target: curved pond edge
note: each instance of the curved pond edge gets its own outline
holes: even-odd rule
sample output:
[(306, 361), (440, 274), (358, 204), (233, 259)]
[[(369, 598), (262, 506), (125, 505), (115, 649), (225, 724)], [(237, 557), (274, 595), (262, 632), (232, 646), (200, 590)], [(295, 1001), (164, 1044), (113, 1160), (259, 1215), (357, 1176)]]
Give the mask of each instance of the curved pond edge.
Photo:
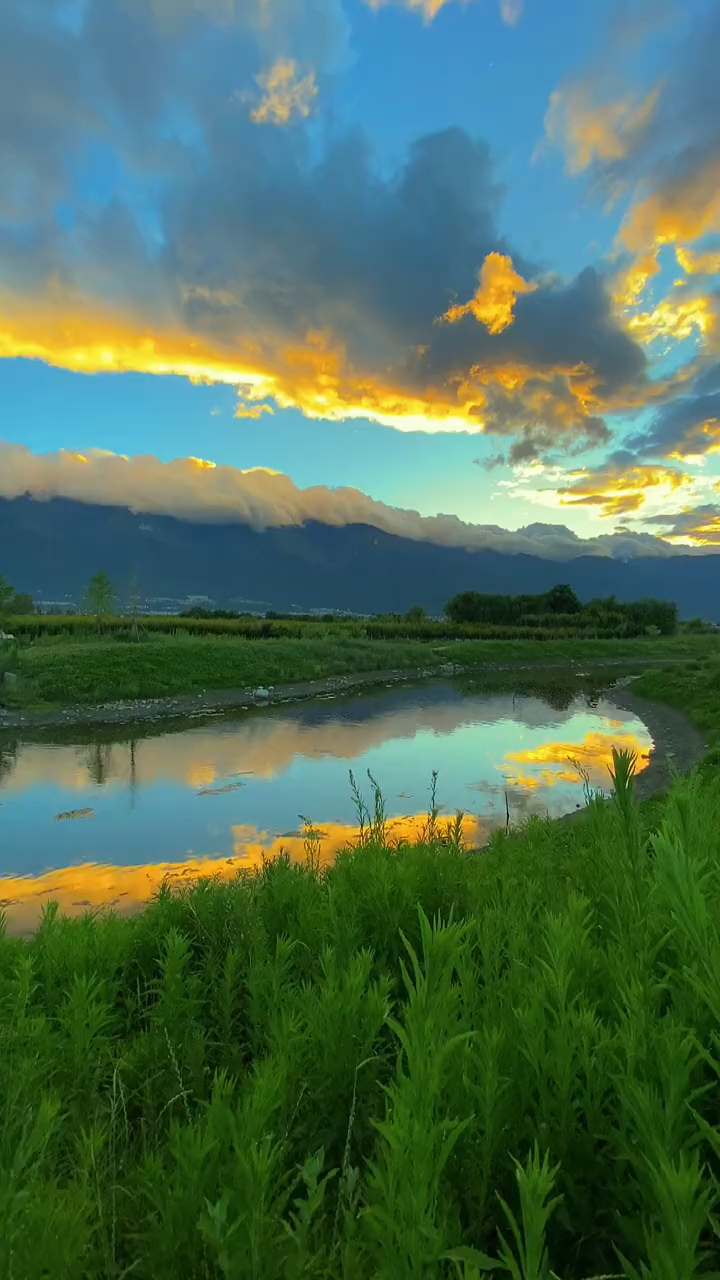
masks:
[(684, 713), (664, 703), (642, 697), (634, 693), (628, 686), (635, 677), (631, 676), (608, 687), (607, 692), (616, 706), (637, 716), (647, 727), (653, 741), (648, 766), (635, 778), (635, 793), (640, 800), (667, 790), (672, 783), (675, 775), (688, 773), (708, 752), (708, 744), (702, 734)]

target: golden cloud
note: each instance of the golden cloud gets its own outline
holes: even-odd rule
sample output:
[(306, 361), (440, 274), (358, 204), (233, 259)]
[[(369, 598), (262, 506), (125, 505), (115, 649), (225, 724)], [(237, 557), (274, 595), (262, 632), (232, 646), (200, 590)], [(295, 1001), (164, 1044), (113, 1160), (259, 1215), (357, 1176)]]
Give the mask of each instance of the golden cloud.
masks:
[(709, 275), (720, 275), (720, 250), (708, 250), (695, 252), (684, 246), (678, 246), (675, 251), (676, 259), (682, 270), (688, 275), (702, 274)]
[(259, 404), (249, 404), (242, 400), (240, 400), (234, 411), (234, 417), (240, 419), (245, 419), (258, 420), (265, 414), (273, 415), (274, 413), (272, 406), (265, 403)]
[[(551, 428), (581, 434), (585, 417), (630, 403), (621, 395), (617, 404), (598, 388), (603, 379), (586, 365), (567, 362), (534, 367), (512, 355), (432, 379), (418, 377), (424, 351), (418, 350), (403, 369), (366, 372), (354, 367), (345, 348), (327, 332), (309, 329), (302, 341), (278, 342), (276, 338), (235, 339), (232, 345), (183, 330), (170, 316), (152, 326), (139, 317), (66, 293), (51, 285), (42, 298), (21, 298), (0, 290), (0, 358), (27, 358), (83, 373), (135, 371), (157, 375), (177, 374), (197, 383), (225, 383), (238, 389), (241, 417), (272, 411), (259, 403), (270, 399), (280, 408), (299, 408), (307, 417), (335, 421), (369, 419), (401, 431), (454, 432), (510, 431), (520, 422), (542, 421)], [(505, 255), (488, 254), (481, 271), (478, 292), (464, 308), (497, 334), (511, 323), (516, 294), (532, 292), (536, 286), (523, 280)], [(451, 307), (450, 320), (458, 318)]]
[(650, 248), (655, 251), (664, 245), (684, 244), (720, 230), (720, 154), (707, 158), (684, 174), (664, 184), (655, 192), (632, 205), (624, 219), (619, 232), (622, 243), (633, 252), (644, 253)]
[(617, 161), (628, 154), (653, 118), (658, 100), (658, 91), (655, 87), (640, 101), (627, 97), (599, 103), (592, 100), (590, 87), (584, 83), (552, 92), (545, 118), (545, 134), (549, 141), (559, 146), (564, 151), (568, 172), (575, 174), (587, 168), (596, 161), (605, 162)]
[(638, 311), (626, 317), (627, 328), (642, 342), (648, 343), (664, 338), (674, 341), (681, 341), (697, 335), (707, 341), (718, 327), (718, 314), (716, 300), (711, 294), (694, 294), (687, 295), (669, 294), (649, 311)]
[[(720, 231), (720, 155), (714, 154), (703, 158), (683, 173), (663, 183), (653, 192), (644, 198), (633, 201), (624, 218), (618, 234), (618, 244), (633, 255), (632, 261), (617, 277), (614, 292), (618, 302), (628, 305), (635, 303), (651, 277), (659, 272), (658, 254), (664, 246), (681, 246), (681, 254), (688, 255), (687, 244)], [(685, 261), (692, 262), (692, 257), (685, 256)]]
[(568, 506), (587, 506), (599, 508), (602, 516), (609, 517), (625, 515), (638, 510), (644, 505), (649, 494), (665, 496), (693, 482), (693, 478), (682, 471), (659, 464), (617, 464), (609, 461), (605, 466), (570, 473), (572, 484), (557, 490), (560, 504)]
[(537, 284), (527, 281), (514, 269), (511, 257), (492, 251), (485, 258), (478, 276), (478, 286), (474, 295), (467, 303), (453, 305), (440, 318), (451, 324), (470, 314), (486, 327), (490, 334), (499, 334), (514, 321), (514, 306), (518, 296), (532, 292), (538, 288)]
[(286, 125), (294, 116), (309, 117), (318, 91), (313, 70), (301, 76), (295, 61), (280, 57), (268, 71), (258, 76), (257, 81), (264, 94), (260, 101), (250, 114), (254, 123), (261, 124)]

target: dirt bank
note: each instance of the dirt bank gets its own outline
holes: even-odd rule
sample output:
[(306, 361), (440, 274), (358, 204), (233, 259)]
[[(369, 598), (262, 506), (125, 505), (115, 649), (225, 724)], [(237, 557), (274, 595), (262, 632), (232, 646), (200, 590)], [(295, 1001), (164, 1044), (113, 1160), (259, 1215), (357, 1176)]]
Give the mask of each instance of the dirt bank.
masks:
[(95, 705), (79, 704), (61, 708), (16, 710), (0, 707), (0, 729), (49, 728), (58, 726), (139, 723), (211, 714), (215, 712), (291, 702), (309, 698), (335, 696), (361, 688), (464, 674), (481, 674), (485, 672), (540, 670), (582, 671), (621, 667), (630, 668), (661, 666), (691, 661), (687, 658), (630, 659), (624, 658), (597, 660), (589, 658), (575, 661), (564, 659), (541, 663), (535, 662), (482, 663), (469, 667), (450, 663), (435, 667), (369, 672), (276, 686), (263, 696), (253, 687), (204, 691), (200, 693), (158, 698), (121, 701)]

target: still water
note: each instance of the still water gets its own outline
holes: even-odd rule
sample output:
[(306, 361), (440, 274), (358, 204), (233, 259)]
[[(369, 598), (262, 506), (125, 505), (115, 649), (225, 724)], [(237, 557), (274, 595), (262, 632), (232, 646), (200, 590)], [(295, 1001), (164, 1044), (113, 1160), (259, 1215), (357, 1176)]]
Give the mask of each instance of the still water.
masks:
[(351, 769), (368, 803), (372, 800), (368, 769), (383, 790), (391, 837), (414, 837), (427, 819), (432, 773), (437, 770), (437, 800), (444, 820), (462, 810), (465, 842), (479, 846), (506, 817), (506, 796), (513, 823), (533, 814), (559, 816), (584, 803), (583, 772), (594, 789), (608, 791), (612, 745), (636, 750), (644, 767), (652, 738), (638, 718), (601, 698), (594, 706), (580, 695), (560, 709), (539, 698), (504, 694), (467, 695), (449, 683), (420, 687), (396, 687), (346, 699), (328, 699), (216, 718), (169, 731), (117, 727), (63, 741), (0, 739), (0, 900), (12, 932), (34, 927), (44, 903), (55, 898), (70, 915), (104, 904), (128, 911), (146, 899), (167, 876), (174, 881), (212, 873), (230, 875), (284, 849), (295, 859), (305, 858), (303, 818), (320, 832), (320, 858), (328, 861), (357, 835), (357, 815), (349, 780)]

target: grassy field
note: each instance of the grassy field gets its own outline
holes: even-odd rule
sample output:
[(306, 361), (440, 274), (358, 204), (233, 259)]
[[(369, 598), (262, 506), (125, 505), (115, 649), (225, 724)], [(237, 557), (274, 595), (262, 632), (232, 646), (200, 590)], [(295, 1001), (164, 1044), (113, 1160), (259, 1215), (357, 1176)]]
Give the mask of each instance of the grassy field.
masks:
[(170, 636), (134, 641), (92, 638), (77, 640), (54, 637), (15, 647), (3, 660), (20, 678), (18, 685), (0, 687), (0, 700), (11, 706), (55, 706), (174, 695), (255, 685), (272, 685), (371, 671), (438, 667), (449, 661), (470, 666), (483, 663), (546, 662), (580, 659), (584, 662), (613, 658), (701, 657), (720, 651), (718, 636), (683, 636), (626, 640), (461, 640), (442, 644), (405, 640), (382, 641), (357, 638), (342, 634), (303, 639)]
[(141, 1280), (226, 1277), (409, 1280), (510, 1275), (517, 1280), (611, 1276), (676, 1280), (716, 1275), (720, 1258), (716, 1221), (720, 1151), (718, 1020), (720, 1013), (720, 783), (709, 769), (650, 807), (635, 807), (622, 758), (612, 806), (593, 803), (582, 822), (555, 825), (534, 820), (521, 834), (497, 835), (485, 856), (470, 856), (448, 835), (414, 847), (388, 848), (380, 825), (329, 871), (279, 861), (234, 884), (206, 883), (181, 895), (162, 894), (138, 917), (62, 921), (50, 911), (33, 939), (0, 941), (0, 1275), (19, 1279), (134, 1276)]
[(392, 846), (378, 812), (361, 845), (321, 871), (310, 839), (304, 868), (281, 859), (232, 883), (206, 882), (180, 893), (163, 892), (138, 916), (62, 920), (50, 906), (37, 933), (28, 940), (0, 937), (0, 1276), (19, 1279), (144, 1280), (478, 1280), (486, 1275), (523, 1280), (709, 1280), (720, 1272), (720, 770), (720, 658), (708, 657), (678, 669), (649, 671), (635, 687), (683, 707), (703, 726), (712, 749), (704, 764), (667, 796), (637, 805), (626, 756), (616, 759), (616, 792), (610, 806), (594, 800), (576, 823), (531, 822), (519, 831), (496, 834), (486, 852), (471, 855), (443, 823), (416, 846)]

